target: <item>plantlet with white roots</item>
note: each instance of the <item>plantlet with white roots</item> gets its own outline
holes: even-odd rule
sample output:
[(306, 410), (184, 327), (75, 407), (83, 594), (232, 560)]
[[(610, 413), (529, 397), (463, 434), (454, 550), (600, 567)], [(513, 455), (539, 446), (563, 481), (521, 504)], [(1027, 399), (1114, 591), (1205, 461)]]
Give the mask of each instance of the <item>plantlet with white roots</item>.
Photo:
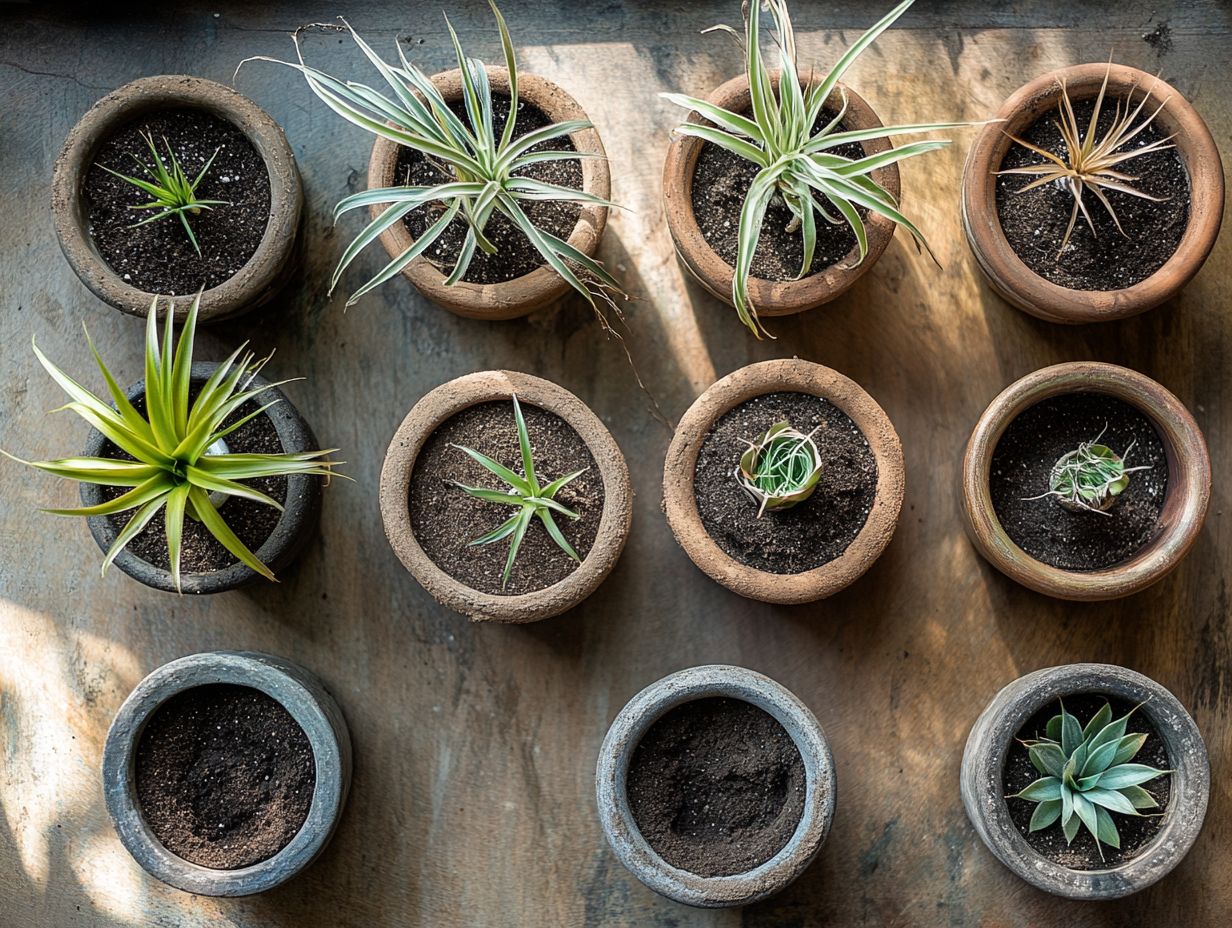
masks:
[(754, 442), (748, 442), (749, 447), (741, 457), (735, 475), (742, 488), (759, 504), (758, 515), (759, 519), (765, 512), (788, 509), (806, 500), (813, 494), (822, 473), (821, 456), (813, 438), (816, 429), (806, 435), (784, 421), (773, 425)]
[(1057, 460), (1050, 473), (1049, 489), (1046, 493), (1027, 499), (1041, 499), (1054, 496), (1066, 509), (1091, 511), (1106, 514), (1119, 497), (1129, 487), (1131, 473), (1150, 469), (1150, 465), (1127, 467), (1126, 462), (1134, 444), (1130, 445), (1123, 456), (1117, 454), (1109, 447), (1099, 443), (1102, 433), (1092, 441), (1083, 443)]

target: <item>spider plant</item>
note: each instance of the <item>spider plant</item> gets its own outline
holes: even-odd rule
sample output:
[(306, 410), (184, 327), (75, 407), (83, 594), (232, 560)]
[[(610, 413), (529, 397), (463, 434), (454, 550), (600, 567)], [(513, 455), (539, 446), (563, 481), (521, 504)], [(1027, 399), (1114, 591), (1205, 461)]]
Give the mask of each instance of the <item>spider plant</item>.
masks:
[(994, 172), (998, 175), (1023, 175), (1036, 178), (1014, 192), (1018, 195), (1054, 182), (1073, 196), (1071, 217), (1058, 251), (1058, 258), (1068, 245), (1080, 212), (1093, 235), (1097, 235), (1093, 219), (1082, 196), (1088, 191), (1102, 205), (1121, 234), (1128, 238), (1105, 191), (1113, 191), (1154, 202), (1162, 202), (1167, 199), (1150, 195), (1132, 186), (1140, 177), (1128, 175), (1117, 169), (1124, 163), (1144, 155), (1174, 147), (1170, 142), (1174, 135), (1150, 141), (1140, 147), (1127, 149), (1128, 144), (1149, 126), (1168, 103), (1168, 97), (1145, 119), (1138, 121), (1151, 94), (1148, 89), (1135, 107), (1132, 89), (1124, 102), (1117, 100), (1113, 123), (1102, 137), (1098, 133), (1098, 124), (1105, 97), (1111, 66), (1110, 61), (1084, 134), (1079, 125), (1064, 79), (1060, 80), (1061, 96), (1058, 106), (1058, 118), (1055, 122), (1065, 146), (1063, 157), (1007, 133), (1014, 142), (1045, 159), (1042, 163)]
[(536, 473), (528, 432), (517, 396), (513, 395), (512, 400), (523, 473), (519, 474), (478, 451), (461, 445), (452, 445), (469, 456), (507, 484), (508, 490), (503, 491), (471, 486), (455, 481), (456, 485), (472, 497), (486, 501), (517, 507), (517, 512), (495, 529), (470, 542), (471, 547), (490, 544), (512, 536), (502, 577), (502, 590), (506, 587), (521, 544), (533, 518), (539, 519), (556, 545), (573, 560), (580, 563), (580, 557), (562, 533), (553, 516), (553, 511), (575, 521), (580, 516), (555, 500), (561, 489), (585, 472), (585, 468), (566, 475), (543, 485)]
[(158, 297), (151, 303), (146, 325), (144, 411), (138, 410), (115, 381), (86, 332), (86, 339), (111, 397), (110, 405), (76, 382), (33, 346), (39, 362), (72, 399), (62, 409), (74, 411), (105, 436), (123, 456), (79, 457), (32, 462), (5, 456), (56, 476), (88, 484), (130, 488), (115, 498), (96, 506), (43, 510), (54, 515), (94, 517), (134, 511), (103, 558), (102, 573), (159, 511), (164, 511), (169, 567), (178, 591), (181, 583), (180, 560), (185, 517), (198, 521), (239, 561), (271, 581), (276, 577), (231, 530), (214, 500), (238, 496), (283, 510), (281, 503), (241, 481), (264, 477), (304, 474), (330, 477), (338, 463), (325, 459), (334, 449), (297, 453), (219, 453), (227, 436), (274, 405), (276, 400), (240, 416), (240, 409), (270, 388), (290, 381), (254, 387), (253, 382), (268, 358), (257, 361), (244, 344), (220, 364), (192, 398), (191, 368), (195, 328), (201, 294), (196, 295), (177, 344), (173, 345), (174, 304), (167, 305), (161, 347), (157, 328)]
[(806, 435), (784, 421), (773, 425), (754, 442), (746, 442), (749, 446), (740, 459), (736, 472), (737, 481), (759, 505), (758, 518), (766, 511), (776, 511), (790, 508), (806, 500), (813, 494), (822, 473), (820, 453), (813, 439), (816, 429)]
[(1040, 499), (1051, 496), (1056, 498), (1068, 509), (1089, 511), (1105, 514), (1128, 487), (1130, 482), (1129, 473), (1150, 469), (1150, 464), (1127, 468), (1126, 461), (1135, 443), (1130, 444), (1123, 456), (1117, 454), (1109, 447), (1099, 443), (1102, 432), (1094, 440), (1080, 443), (1078, 447), (1059, 458), (1050, 471), (1048, 492), (1029, 499)]
[(147, 175), (149, 180), (124, 174), (100, 163), (99, 167), (153, 197), (152, 201), (128, 207), (135, 210), (148, 210), (157, 209), (162, 211), (129, 226), (132, 228), (177, 215), (197, 255), (202, 254), (197, 239), (188, 221), (188, 214), (196, 215), (217, 205), (231, 205), (225, 201), (197, 199), (196, 191), (221, 148), (215, 150), (195, 178), (189, 179), (166, 138), (162, 137), (167, 156), (166, 161), (158, 150), (151, 133), (141, 133), (149, 148), (153, 159), (153, 166), (148, 165), (131, 152), (130, 156)]
[[(851, 46), (822, 79), (791, 77), (800, 74), (793, 28), (785, 0), (764, 0), (772, 21), (782, 76), (776, 95), (761, 45), (760, 24), (762, 2), (743, 3), (744, 25), (743, 45), (752, 106), (751, 114), (736, 113), (695, 97), (670, 92), (661, 96), (703, 117), (708, 123), (684, 123), (675, 133), (713, 143), (760, 167), (749, 188), (739, 217), (737, 258), (732, 285), (732, 300), (742, 322), (759, 338), (766, 334), (749, 295), (748, 282), (766, 211), (772, 200), (785, 204), (792, 216), (788, 231), (799, 230), (804, 241), (800, 278), (811, 272), (817, 240), (816, 215), (832, 225), (848, 225), (858, 242), (857, 266), (868, 254), (868, 238), (861, 210), (881, 216), (907, 229), (919, 246), (928, 247), (918, 228), (899, 211), (895, 197), (871, 178), (873, 171), (950, 144), (948, 140), (921, 141), (854, 159), (837, 154), (832, 150), (847, 144), (898, 135), (962, 127), (969, 123), (938, 123), (840, 131), (848, 100), (838, 81), (860, 54), (915, 1), (901, 2)], [(720, 25), (704, 31), (723, 30), (741, 39), (731, 26)]]
[(524, 209), (532, 201), (567, 201), (609, 206), (616, 205), (589, 193), (522, 176), (527, 168), (543, 162), (598, 157), (594, 154), (569, 150), (530, 150), (541, 144), (593, 127), (588, 120), (569, 120), (515, 136), (519, 100), (516, 55), (505, 20), (494, 3), (489, 0), (499, 31), (509, 83), (510, 108), (502, 126), (496, 125), (490, 80), (483, 62), (466, 55), (447, 16), (446, 23), (462, 77), (466, 122), (456, 115), (430, 78), (408, 60), (398, 42), (399, 65), (387, 63), (342, 19), (344, 27), (390, 89), (386, 94), (364, 84), (340, 80), (305, 64), (297, 37), (293, 35), (298, 63), (260, 56), (254, 59), (286, 65), (302, 73), (311, 91), (338, 115), (364, 130), (420, 152), (439, 168), (441, 183), (434, 185), (407, 185), (367, 190), (342, 199), (335, 208), (335, 220), (348, 211), (387, 203), (386, 208), (346, 247), (329, 283), (331, 294), (343, 273), (364, 248), (415, 209), (439, 210), (439, 215), (413, 243), (347, 299), (348, 306), (401, 271), (429, 248), (455, 219), (467, 225), (463, 245), (446, 281), (449, 286), (464, 278), (477, 249), (490, 255), (498, 250), (484, 233), (494, 213), (500, 213), (525, 235), (544, 260), (597, 310), (596, 297), (611, 302), (604, 288), (619, 294), (619, 284), (599, 263), (565, 241), (536, 227)]

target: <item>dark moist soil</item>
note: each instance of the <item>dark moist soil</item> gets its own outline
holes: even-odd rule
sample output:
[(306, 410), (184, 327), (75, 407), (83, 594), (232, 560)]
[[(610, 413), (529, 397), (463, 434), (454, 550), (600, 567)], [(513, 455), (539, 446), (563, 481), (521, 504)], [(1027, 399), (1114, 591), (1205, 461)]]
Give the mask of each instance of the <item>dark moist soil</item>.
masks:
[(315, 761), (311, 744), (300, 726), (280, 703), (254, 688), (227, 684), (211, 684), (188, 689), (169, 700), (155, 712), (141, 735), (136, 757), (136, 788), (141, 810), (155, 836), (171, 853), (200, 866), (222, 870), (240, 869), (271, 858), (294, 838), (307, 818), (315, 786)]
[(626, 787), (630, 809), (639, 830), (654, 850), (672, 866), (706, 877), (745, 873), (770, 860), (788, 843), (802, 817), (806, 782), (805, 767), (799, 752), (784, 726), (762, 709), (739, 699), (704, 698), (678, 705), (653, 724), (636, 748), (627, 774)]
[[(1095, 841), (1085, 827), (1081, 827), (1072, 844), (1067, 846), (1060, 822), (1034, 833), (1029, 832), (1029, 823), (1037, 804), (1026, 800), (1006, 798), (1014, 825), (1035, 850), (1056, 864), (1076, 870), (1093, 870), (1111, 867), (1132, 859), (1151, 841), (1162, 826), (1163, 816), (1153, 814), (1136, 817), (1110, 813), (1121, 839), (1121, 849), (1104, 845), (1102, 861)], [(1007, 756), (1003, 777), (1004, 795), (1011, 796), (1043, 776), (1031, 763), (1028, 752), (1018, 741), (1043, 737), (1048, 720), (1060, 712), (1059, 704), (1054, 701), (1030, 719), (1017, 734)], [(1127, 726), (1127, 734), (1146, 732), (1149, 736), (1132, 762), (1163, 769), (1172, 767), (1163, 742), (1140, 709), (1131, 716)], [(1064, 697), (1065, 709), (1084, 726), (1107, 700), (1110, 704), (1114, 720), (1121, 717), (1134, 706), (1114, 697), (1085, 694)], [(1141, 785), (1156, 799), (1159, 809), (1145, 811), (1153, 813), (1166, 811), (1169, 799), (1171, 777), (1166, 775)]]
[[(691, 196), (695, 219), (705, 240), (728, 265), (736, 266), (739, 220), (747, 192), (760, 169), (756, 164), (712, 143), (704, 142), (693, 174)], [(803, 260), (803, 239), (801, 231), (787, 232), (786, 228), (794, 217), (777, 193), (772, 199), (763, 219), (760, 237), (752, 265), (752, 277), (783, 282), (798, 278)], [(815, 210), (817, 241), (810, 275), (824, 271), (857, 247), (857, 239), (845, 221), (836, 226), (827, 221)], [(860, 143), (850, 143), (832, 148), (829, 153), (852, 159), (862, 158), (866, 152)], [(827, 125), (837, 113), (823, 111), (813, 128), (815, 132)], [(868, 210), (857, 207), (862, 219)], [(841, 122), (835, 131), (847, 131)], [(837, 217), (837, 211), (830, 207), (829, 212)]]
[[(271, 205), (270, 182), (264, 162), (243, 133), (232, 124), (200, 110), (167, 110), (149, 114), (119, 130), (103, 143), (83, 182), (90, 232), (104, 261), (126, 282), (146, 292), (173, 295), (214, 288), (235, 275), (254, 256), (268, 226)], [(152, 168), (155, 163), (141, 132), (150, 133), (164, 161), (170, 169), (164, 137), (187, 175), (193, 180), (217, 148), (217, 155), (197, 189), (198, 199), (225, 202), (187, 217), (202, 252), (199, 257), (178, 217), (171, 216), (133, 228), (134, 224), (160, 211), (128, 208), (151, 201), (148, 194), (103, 170), (100, 165), (143, 180), (151, 180), (130, 155)]]
[[(255, 554), (272, 533), (281, 516), (279, 511), (268, 505), (243, 498), (229, 497), (220, 504), (216, 504), (220, 514), (243, 543)], [(181, 574), (204, 574), (228, 568), (239, 561), (199, 522), (187, 516), (184, 521), (181, 543)], [(268, 415), (259, 415), (225, 438), (229, 453), (281, 453), (285, 450)], [(139, 534), (128, 543), (127, 550), (148, 563), (164, 570), (170, 570), (165, 527), (165, 510), (160, 510)], [(287, 477), (279, 476), (239, 481), (285, 504), (287, 495)], [(118, 533), (130, 521), (135, 509), (108, 517)], [(251, 400), (225, 421), (229, 424), (256, 410), (258, 406)], [(130, 489), (122, 487), (101, 487), (103, 500), (113, 499)], [(109, 442), (103, 452), (104, 456), (122, 459), (132, 459)], [(144, 414), (144, 396), (133, 401), (133, 405)], [(195, 398), (200, 385), (195, 385), (191, 395)]]
[[(823, 398), (791, 391), (756, 396), (726, 413), (712, 426), (700, 449), (694, 477), (694, 492), (704, 527), (723, 551), (745, 565), (778, 574), (794, 574), (813, 569), (840, 557), (864, 526), (875, 497), (878, 465), (865, 437), (847, 415)], [(823, 459), (822, 475), (812, 496), (794, 507), (758, 516), (758, 504), (739, 484), (734, 474), (747, 445), (778, 421), (785, 421), (806, 434), (817, 428), (814, 440)]]
[[(545, 589), (570, 575), (579, 565), (556, 545), (539, 519), (533, 519), (519, 549), (507, 586), (502, 590), (501, 582), (511, 538), (472, 548), (469, 543), (502, 524), (517, 512), (513, 507), (474, 498), (455, 485), (455, 481), (471, 486), (507, 491), (505, 483), (453, 445), (461, 445), (477, 450), (521, 475), (523, 471), (511, 402), (478, 403), (450, 418), (429, 437), (414, 464), (408, 501), (413, 533), (429, 558), (450, 576), (475, 590), (493, 594), (515, 595)], [(555, 513), (554, 522), (584, 561), (596, 539), (605, 500), (601, 473), (585, 442), (564, 420), (549, 411), (523, 403), (522, 409), (531, 443), (536, 475), (541, 486), (582, 468), (587, 470), (557, 492), (556, 500), (579, 515), (577, 521)]]
[[(1167, 490), (1167, 467), (1165, 449), (1156, 431), (1142, 411), (1118, 399), (1095, 393), (1072, 393), (1048, 399), (1024, 411), (1009, 424), (996, 447), (990, 465), (990, 490), (995, 514), (1011, 539), (1032, 557), (1056, 568), (1080, 571), (1105, 569), (1130, 559), (1155, 537)], [(1150, 469), (1130, 474), (1130, 485), (1106, 513), (1066, 510), (1055, 497), (1029, 499), (1048, 491), (1052, 467), (1062, 455), (1077, 448), (1081, 442), (1093, 440), (1103, 432), (1100, 442), (1125, 458), (1128, 467), (1150, 465)]]
[[(1123, 236), (1101, 203), (1088, 192), (1083, 197), (1098, 234), (1093, 235), (1081, 212), (1064, 254), (1057, 255), (1073, 210), (1073, 194), (1053, 182), (1020, 195), (1015, 192), (1035, 179), (1028, 175), (1007, 175), (996, 178), (996, 198), (999, 220), (1010, 246), (1031, 269), (1054, 284), (1074, 290), (1109, 291), (1131, 287), (1155, 273), (1175, 253), (1188, 225), (1190, 196), (1188, 174), (1175, 148), (1144, 155), (1118, 166), (1119, 171), (1139, 178), (1130, 185), (1152, 196), (1169, 198), (1157, 203), (1116, 191), (1105, 192), (1125, 231)], [(1055, 122), (1057, 115), (1054, 109), (1039, 119), (1020, 137), (1063, 158), (1067, 151)], [(1001, 165), (1002, 170), (1042, 163), (1042, 156), (1012, 143)], [(1095, 105), (1093, 98), (1073, 104), (1079, 127), (1085, 132)], [(1165, 136), (1154, 122), (1129, 143), (1130, 148), (1140, 147)], [(1112, 126), (1117, 101), (1106, 96), (1098, 124), (1101, 134)], [(1153, 111), (1148, 102), (1145, 117)], [(1135, 93), (1135, 106), (1142, 93)]]
[[(502, 283), (526, 275), (546, 262), (522, 232), (500, 212), (494, 212), (485, 229), (485, 234), (497, 250), (493, 255), (476, 250), (463, 280), (481, 284)], [(583, 205), (573, 202), (551, 201), (521, 201), (526, 213), (536, 228), (567, 241), (580, 217)], [(406, 146), (399, 149), (396, 176), (398, 184), (435, 186), (456, 179), (438, 162)], [(577, 190), (583, 189), (583, 173), (580, 159), (538, 163), (519, 170), (514, 174)], [(465, 239), (468, 226), (462, 218), (455, 218), (425, 254), (445, 274), (452, 270)], [(418, 238), (445, 211), (443, 204), (436, 202), (413, 210), (403, 220), (413, 238)], [(514, 131), (515, 138), (550, 124), (553, 120), (531, 104), (521, 101)], [(509, 95), (493, 93), (493, 125), (498, 135), (502, 132), (510, 103)], [(528, 151), (575, 151), (575, 147), (568, 135), (532, 146)], [(450, 106), (465, 124), (470, 125), (463, 102)]]

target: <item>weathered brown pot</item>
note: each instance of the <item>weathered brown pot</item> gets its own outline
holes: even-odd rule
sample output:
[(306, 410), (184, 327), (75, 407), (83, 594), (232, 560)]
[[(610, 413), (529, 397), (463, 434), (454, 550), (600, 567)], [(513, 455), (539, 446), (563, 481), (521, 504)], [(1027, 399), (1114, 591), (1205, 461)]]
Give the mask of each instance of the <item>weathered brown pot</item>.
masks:
[[(681, 419), (667, 454), (663, 487), (664, 507), (668, 522), (679, 544), (698, 567), (716, 581), (739, 595), (766, 602), (789, 604), (810, 602), (835, 594), (862, 576), (888, 546), (896, 527), (905, 490), (904, 458), (899, 437), (885, 412), (858, 384), (836, 371), (808, 361), (793, 359), (765, 361), (746, 366), (716, 382), (695, 401)], [(825, 398), (851, 418), (868, 442), (878, 468), (876, 496), (866, 522), (854, 540), (838, 558), (812, 570), (794, 574), (776, 574), (744, 565), (724, 552), (704, 528), (695, 499), (694, 479), (698, 455), (707, 433), (718, 418), (753, 397), (781, 391), (807, 393)]]
[[(677, 137), (669, 148), (663, 175), (664, 210), (678, 256), (687, 269), (712, 294), (730, 305), (734, 271), (705, 240), (693, 212), (692, 191), (694, 174), (704, 143), (697, 138)], [(868, 236), (868, 254), (858, 265), (858, 249), (854, 249), (834, 264), (798, 280), (773, 281), (756, 278), (749, 279), (749, 295), (760, 317), (792, 315), (817, 307), (841, 295), (873, 266), (893, 238), (895, 225), (884, 217), (870, 214), (865, 220)], [(851, 131), (883, 125), (870, 106), (851, 88), (840, 83), (831, 96), (831, 102), (838, 106), (840, 88), (847, 92), (848, 107), (842, 123)], [(734, 112), (747, 112), (752, 105), (747, 77), (742, 74), (719, 86), (707, 100)], [(902, 194), (898, 166), (890, 165), (872, 172), (871, 178), (897, 198)], [(887, 137), (862, 142), (866, 154), (878, 154), (892, 147)], [(771, 80), (777, 91), (781, 72), (771, 71)], [(702, 122), (701, 117), (691, 113), (689, 122)], [(809, 75), (801, 74), (802, 83), (809, 81)], [(823, 76), (813, 75), (815, 83)]]
[[(115, 132), (148, 112), (169, 109), (200, 109), (230, 123), (243, 132), (263, 160), (269, 176), (271, 198), (270, 215), (259, 248), (237, 274), (201, 295), (199, 321), (208, 322), (239, 315), (270, 301), (296, 272), (299, 254), (296, 246), (303, 204), (301, 179), (283, 130), (263, 109), (231, 88), (205, 79), (183, 75), (165, 75), (138, 79), (115, 90), (97, 102), (70, 131), (55, 164), (52, 182), (52, 207), (56, 232), (63, 254), (84, 284), (99, 298), (123, 312), (144, 317), (154, 296), (124, 281), (100, 256), (91, 237), (82, 194), (86, 177), (100, 146)], [(181, 320), (187, 313), (187, 302), (175, 311)]]
[[(528, 374), (508, 371), (488, 371), (469, 374), (443, 384), (425, 395), (410, 411), (392, 437), (381, 472), (379, 496), (384, 529), (394, 551), (410, 573), (440, 603), (475, 620), (521, 623), (538, 621), (563, 613), (591, 595), (615, 567), (627, 539), (632, 519), (632, 493), (626, 461), (611, 434), (595, 414), (572, 393), (548, 381)], [(602, 475), (605, 501), (596, 539), (580, 566), (565, 578), (541, 590), (509, 596), (477, 591), (450, 576), (430, 559), (414, 536), (410, 514), (409, 490), (416, 459), (426, 441), (443, 423), (469, 407), (485, 402), (509, 400), (515, 392), (522, 403), (537, 406), (560, 417), (584, 440)]]
[[(447, 275), (421, 254), (402, 273), (426, 298), (461, 316), (489, 320), (515, 319), (555, 302), (569, 292), (570, 285), (546, 265), (513, 280), (496, 284), (480, 284), (461, 281), (446, 287)], [(554, 122), (589, 119), (583, 109), (571, 96), (553, 82), (532, 74), (518, 73), (518, 99), (537, 107)], [(581, 159), (584, 191), (607, 200), (611, 194), (610, 170), (599, 132), (593, 128), (569, 134), (576, 150), (599, 156)], [(568, 243), (592, 258), (597, 253), (607, 220), (607, 207), (585, 203)], [(374, 143), (368, 169), (368, 190), (399, 185), (396, 175), (399, 144), (380, 136)], [(383, 232), (379, 239), (392, 259), (403, 253), (414, 241), (404, 223), (398, 222)], [(432, 80), (448, 103), (462, 99), (461, 70), (455, 69), (435, 75)], [(509, 93), (508, 71), (500, 67), (486, 68), (493, 91)], [(383, 212), (384, 204), (370, 206), (370, 216), (375, 219)]]
[[(1098, 362), (1070, 362), (1041, 369), (1013, 383), (994, 399), (979, 419), (967, 445), (962, 472), (963, 510), (968, 533), (977, 550), (995, 567), (1018, 582), (1041, 593), (1068, 600), (1093, 601), (1112, 599), (1136, 593), (1155, 583), (1174, 569), (1197, 539), (1208, 509), (1211, 478), (1210, 463), (1205, 440), (1192, 416), (1174, 395), (1152, 379), (1124, 367)], [(1072, 571), (1050, 566), (1030, 556), (1008, 537), (993, 508), (989, 483), (990, 463), (998, 443), (1007, 426), (1026, 409), (1050, 397), (1075, 392), (1090, 392), (1110, 395), (1139, 409), (1151, 422), (1164, 444), (1168, 469), (1167, 491), (1156, 537), (1127, 562), (1099, 571)]]
[(1005, 122), (987, 124), (974, 141), (964, 168), (961, 198), (963, 223), (969, 245), (994, 290), (1019, 309), (1050, 322), (1073, 324), (1114, 320), (1142, 313), (1173, 297), (1202, 267), (1218, 236), (1224, 205), (1224, 177), (1218, 150), (1208, 128), (1193, 106), (1169, 84), (1137, 69), (1113, 64), (1108, 79), (1108, 97), (1117, 100), (1149, 90), (1148, 112), (1168, 100), (1155, 121), (1165, 135), (1175, 135), (1174, 143), (1188, 173), (1191, 198), (1189, 224), (1175, 253), (1158, 271), (1134, 286), (1118, 291), (1086, 291), (1069, 289), (1050, 282), (1027, 267), (1004, 236), (996, 208), (996, 172), (1013, 142), (1006, 133), (1021, 136), (1034, 121), (1057, 108), (1063, 79), (1073, 101), (1097, 96), (1109, 65), (1102, 63), (1065, 68), (1040, 76), (1015, 92), (996, 115)]

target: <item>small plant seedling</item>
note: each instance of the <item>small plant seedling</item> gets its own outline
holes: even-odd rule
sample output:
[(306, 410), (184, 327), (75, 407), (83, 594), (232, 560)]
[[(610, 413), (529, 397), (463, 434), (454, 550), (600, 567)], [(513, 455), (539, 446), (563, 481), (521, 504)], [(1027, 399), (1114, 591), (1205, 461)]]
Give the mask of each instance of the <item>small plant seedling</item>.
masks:
[(470, 542), (472, 546), (486, 545), (512, 536), (502, 578), (502, 590), (506, 587), (521, 544), (533, 518), (539, 519), (556, 545), (573, 560), (580, 563), (580, 557), (562, 533), (553, 516), (554, 512), (576, 521), (579, 515), (556, 501), (555, 497), (562, 488), (585, 472), (586, 467), (542, 485), (536, 472), (527, 428), (517, 396), (513, 394), (512, 399), (523, 471), (520, 475), (477, 450), (459, 445), (452, 445), (469, 456), (507, 484), (509, 491), (504, 491), (469, 486), (454, 480), (457, 486), (471, 496), (482, 500), (517, 507), (518, 511), (498, 527)]
[(197, 199), (196, 191), (221, 149), (216, 149), (196, 177), (190, 180), (164, 136), (163, 140), (167, 155), (166, 162), (158, 150), (151, 134), (142, 133), (153, 158), (153, 167), (147, 165), (130, 152), (131, 157), (150, 179), (146, 180), (121, 173), (101, 164), (101, 168), (153, 197), (150, 202), (132, 206), (129, 209), (142, 210), (158, 209), (162, 211), (132, 224), (132, 228), (177, 215), (198, 255), (202, 252), (188, 220), (188, 214), (196, 215), (217, 205), (231, 205), (225, 201)]
[(1172, 148), (1171, 135), (1135, 148), (1128, 148), (1129, 144), (1151, 124), (1168, 103), (1167, 98), (1146, 118), (1138, 121), (1151, 92), (1146, 91), (1135, 107), (1132, 90), (1124, 102), (1117, 100), (1114, 122), (1103, 136), (1098, 136), (1098, 124), (1105, 97), (1111, 66), (1110, 62), (1085, 131), (1079, 126), (1067, 88), (1063, 79), (1056, 124), (1062, 136), (1066, 151), (1064, 156), (1059, 156), (1013, 135), (1008, 136), (1017, 144), (1045, 158), (1043, 163), (994, 172), (998, 175), (1024, 175), (1036, 178), (1014, 192), (1020, 194), (1054, 182), (1073, 195), (1073, 205), (1070, 219), (1058, 251), (1058, 257), (1063, 253), (1070, 240), (1080, 213), (1093, 234), (1097, 234), (1092, 217), (1083, 198), (1087, 191), (1103, 206), (1122, 235), (1128, 237), (1106, 192), (1113, 191), (1159, 203), (1167, 199), (1150, 195), (1131, 185), (1141, 177), (1124, 174), (1119, 168), (1124, 163), (1150, 153)]
[(759, 504), (758, 515), (759, 519), (765, 512), (788, 509), (806, 500), (813, 494), (822, 473), (821, 456), (813, 439), (816, 429), (806, 435), (784, 421), (773, 425), (755, 441), (746, 443), (750, 446), (742, 455), (735, 475), (742, 488)]
[(1092, 441), (1080, 443), (1078, 447), (1059, 458), (1050, 472), (1049, 489), (1046, 493), (1027, 499), (1041, 499), (1054, 496), (1066, 509), (1106, 513), (1129, 486), (1131, 473), (1150, 469), (1150, 464), (1127, 468), (1126, 463), (1134, 443), (1127, 448), (1124, 456), (1118, 455), (1109, 447), (1099, 443), (1102, 432)]
[(1059, 821), (1068, 845), (1084, 825), (1094, 839), (1103, 860), (1103, 845), (1120, 848), (1120, 836), (1110, 813), (1131, 816), (1141, 816), (1140, 810), (1158, 808), (1155, 798), (1140, 785), (1172, 772), (1131, 762), (1148, 738), (1146, 733), (1126, 734), (1126, 727), (1133, 710), (1115, 721), (1107, 701), (1083, 727), (1075, 716), (1066, 711), (1062, 701), (1059, 714), (1048, 720), (1045, 738), (1023, 741), (1034, 768), (1045, 775), (1010, 797), (1037, 803), (1029, 824), (1030, 832), (1041, 831)]

